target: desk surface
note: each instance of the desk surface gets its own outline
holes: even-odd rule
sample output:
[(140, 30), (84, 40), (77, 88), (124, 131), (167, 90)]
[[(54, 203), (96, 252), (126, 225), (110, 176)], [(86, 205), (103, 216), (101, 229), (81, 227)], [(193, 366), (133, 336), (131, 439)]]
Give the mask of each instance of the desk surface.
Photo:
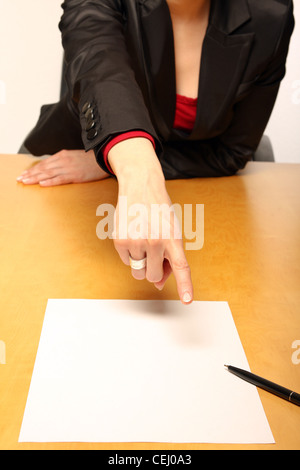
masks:
[[(96, 209), (100, 203), (116, 204), (117, 184), (113, 179), (92, 183), (51, 188), (26, 187), (16, 182), (16, 177), (33, 162), (32, 157), (20, 155), (1, 155), (0, 162), (1, 196), (0, 201), (0, 252), (1, 260), (0, 283), (0, 339), (6, 350), (6, 364), (0, 364), (0, 449), (137, 449), (174, 450), (176, 445), (169, 444), (17, 444), (48, 298), (80, 298), (177, 299), (175, 280), (171, 277), (162, 293), (145, 281), (135, 281), (126, 266), (121, 263), (110, 239), (100, 241), (96, 235)], [(227, 178), (166, 182), (172, 203), (191, 204), (205, 204), (205, 239), (203, 250), (186, 252), (191, 267), (196, 300), (228, 301), (252, 371), (300, 393), (300, 364), (293, 362), (293, 344), (300, 336), (300, 164), (251, 163), (240, 175)], [(300, 449), (300, 408), (263, 391), (259, 391), (260, 396), (277, 445), (259, 446), (189, 444), (177, 446), (181, 450), (188, 449)]]

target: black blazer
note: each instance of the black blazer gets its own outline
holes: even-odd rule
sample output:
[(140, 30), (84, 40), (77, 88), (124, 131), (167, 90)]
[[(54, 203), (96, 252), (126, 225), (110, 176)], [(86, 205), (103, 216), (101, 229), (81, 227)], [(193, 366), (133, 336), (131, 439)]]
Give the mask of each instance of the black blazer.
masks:
[(179, 178), (232, 175), (252, 159), (270, 117), (277, 95), (280, 83), (285, 74), (285, 66), (290, 40), (294, 25), (292, 0), (212, 0), (210, 19), (203, 46), (196, 122), (193, 131), (188, 134), (173, 129), (176, 99), (175, 60), (171, 18), (166, 0), (66, 0), (63, 4), (64, 13), (59, 26), (61, 30), (66, 62), (66, 76), (69, 92), (58, 104), (43, 106), (37, 125), (24, 143), (33, 154), (55, 153), (63, 148), (82, 148), (95, 150), (99, 164), (103, 166), (101, 149), (113, 135), (137, 129), (150, 133), (156, 140), (156, 150), (164, 171), (166, 178)]

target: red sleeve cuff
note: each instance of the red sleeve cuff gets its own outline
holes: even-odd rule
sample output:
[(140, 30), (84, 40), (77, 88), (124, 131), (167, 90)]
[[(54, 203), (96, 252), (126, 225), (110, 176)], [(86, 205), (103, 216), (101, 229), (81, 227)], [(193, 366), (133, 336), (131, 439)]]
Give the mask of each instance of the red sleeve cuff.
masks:
[(142, 131), (131, 131), (124, 133), (120, 134), (115, 137), (112, 138), (105, 146), (102, 150), (104, 161), (105, 164), (108, 170), (113, 174), (113, 172), (108, 162), (108, 154), (112, 147), (116, 145), (116, 144), (128, 139), (141, 137), (146, 138), (152, 142), (154, 148), (155, 150), (155, 143), (154, 139), (151, 135), (146, 132)]

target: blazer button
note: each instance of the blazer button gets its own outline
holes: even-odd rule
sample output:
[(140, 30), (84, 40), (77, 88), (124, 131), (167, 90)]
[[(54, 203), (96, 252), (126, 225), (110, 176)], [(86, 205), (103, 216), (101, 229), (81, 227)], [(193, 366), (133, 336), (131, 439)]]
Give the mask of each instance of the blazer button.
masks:
[(90, 102), (86, 102), (83, 106), (82, 108), (82, 112), (84, 115), (87, 111), (87, 110), (91, 108), (91, 104)]
[(97, 130), (93, 128), (94, 129), (90, 129), (92, 130), (88, 131), (87, 135), (87, 139), (90, 140), (92, 140), (96, 138), (98, 134)]
[(90, 119), (87, 123), (86, 127), (86, 131), (89, 131), (95, 127), (95, 121), (91, 120)]
[(87, 120), (93, 120), (94, 118), (94, 114), (93, 109), (90, 108), (90, 110), (89, 108), (85, 114), (86, 121)]

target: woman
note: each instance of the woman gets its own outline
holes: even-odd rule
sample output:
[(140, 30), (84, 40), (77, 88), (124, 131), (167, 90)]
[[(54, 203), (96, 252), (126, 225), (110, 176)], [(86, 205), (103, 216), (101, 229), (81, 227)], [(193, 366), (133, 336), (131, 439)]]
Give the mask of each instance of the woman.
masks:
[[(63, 5), (64, 13), (60, 23), (67, 67), (66, 76), (69, 92), (58, 104), (44, 107), (37, 125), (24, 144), (33, 155), (54, 154), (18, 178), (25, 184), (39, 184), (43, 186), (89, 181), (115, 174), (119, 184), (119, 196), (127, 196), (128, 207), (137, 202), (149, 207), (155, 203), (172, 205), (165, 187), (165, 179), (231, 175), (243, 168), (252, 157), (259, 143), (272, 111), (281, 81), (285, 73), (285, 64), (294, 23), (292, 0), (286, 0), (160, 0), (66, 0)], [(132, 265), (132, 275), (138, 279), (146, 278), (161, 289), (172, 270), (176, 279), (180, 299), (185, 303), (192, 302), (193, 292), (190, 270), (183, 249), (182, 242), (173, 238), (153, 240), (118, 239), (119, 226), (116, 226), (115, 246), (123, 262)], [(139, 261), (136, 266), (131, 259)]]

